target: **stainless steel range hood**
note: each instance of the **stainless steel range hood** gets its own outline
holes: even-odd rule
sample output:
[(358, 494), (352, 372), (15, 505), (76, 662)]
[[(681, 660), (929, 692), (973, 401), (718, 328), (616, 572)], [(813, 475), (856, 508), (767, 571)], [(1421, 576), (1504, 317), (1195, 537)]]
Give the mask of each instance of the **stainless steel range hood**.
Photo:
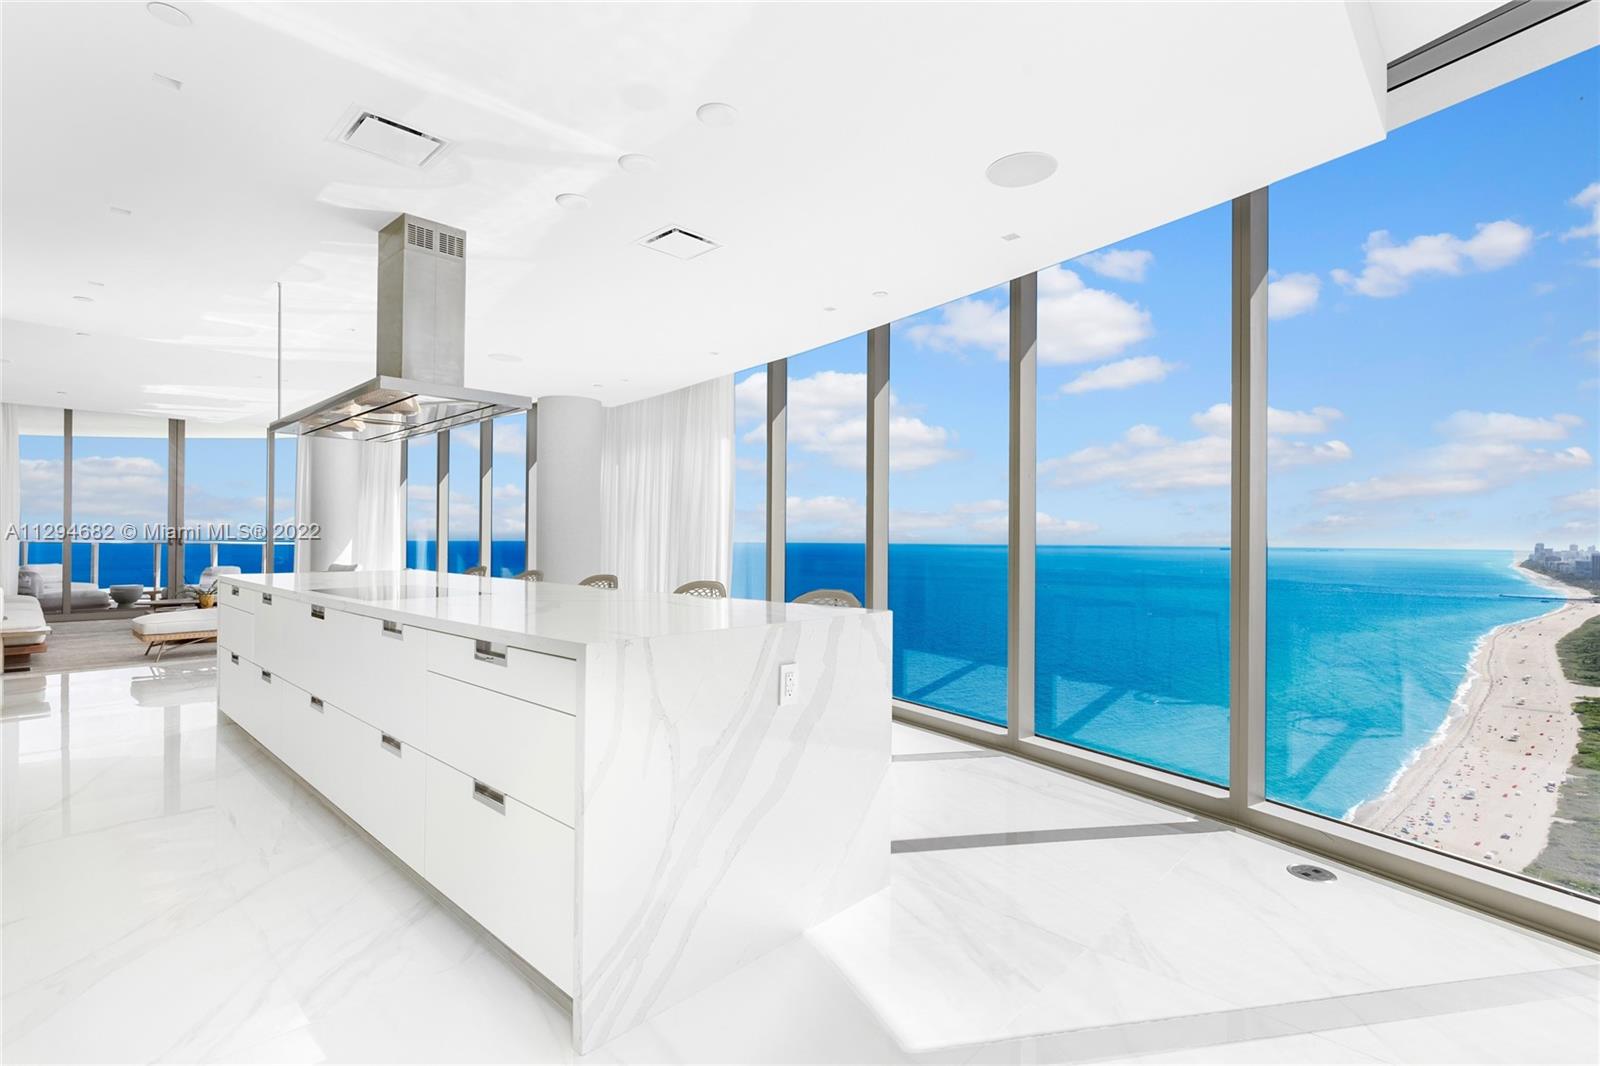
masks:
[(376, 377), (273, 423), (270, 431), (377, 441), (395, 441), (530, 409), (530, 398), (464, 388), (465, 233), (413, 215), (400, 215), (379, 232)]

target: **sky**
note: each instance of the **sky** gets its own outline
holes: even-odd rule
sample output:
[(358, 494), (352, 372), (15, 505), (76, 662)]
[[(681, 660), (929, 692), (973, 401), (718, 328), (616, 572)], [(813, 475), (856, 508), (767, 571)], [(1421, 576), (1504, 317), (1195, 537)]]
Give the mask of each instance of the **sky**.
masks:
[[(1273, 185), (1270, 194), (1269, 540), (1276, 545), (1510, 548), (1599, 541), (1600, 363), (1600, 50), (1592, 50), (1393, 132), (1385, 141)], [(1041, 544), (1224, 544), (1228, 541), (1229, 207), (1224, 204), (1039, 273), (1038, 538)], [(891, 324), (891, 538), (898, 542), (1003, 543), (1007, 481), (1007, 290), (1001, 285)], [(790, 358), (789, 540), (859, 542), (864, 538), (865, 338), (859, 335)], [(76, 521), (163, 521), (165, 438), (102, 438), (80, 429), (75, 450)], [(185, 510), (190, 521), (257, 521), (262, 513), (263, 441), (190, 439)], [(759, 368), (736, 376), (736, 541), (763, 539), (765, 373)], [(522, 419), (496, 424), (493, 527), (497, 540), (523, 535)], [(23, 438), (24, 520), (60, 520), (60, 438)], [(476, 427), (452, 435), (452, 467), (474, 472), (451, 480), (451, 528), (463, 540), (476, 535)], [(411, 447), (411, 536), (432, 537), (432, 440)], [(293, 515), (291, 463), (279, 462), (278, 514)]]
[[(1274, 185), (1270, 191), (1269, 382), (1269, 541), (1278, 546), (1526, 548), (1536, 541), (1589, 544), (1600, 538), (1597, 418), (1600, 406), (1600, 123), (1596, 123), (1600, 51), (1593, 50), (1391, 133), (1385, 141)], [(1224, 204), (1041, 272), (1039, 279), (1038, 536), (1040, 543), (1226, 545), (1229, 522), (1229, 206)], [(999, 286), (892, 324), (890, 538), (895, 541), (1004, 542), (1006, 502), (1006, 289)], [(860, 541), (864, 532), (865, 342), (859, 335), (790, 359), (789, 539)], [(756, 369), (738, 379), (737, 540), (762, 538), (764, 373)]]

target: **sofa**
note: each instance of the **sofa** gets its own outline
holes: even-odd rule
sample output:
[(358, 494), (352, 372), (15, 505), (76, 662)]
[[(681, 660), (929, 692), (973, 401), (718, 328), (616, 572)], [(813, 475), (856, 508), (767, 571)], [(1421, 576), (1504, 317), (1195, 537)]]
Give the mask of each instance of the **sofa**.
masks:
[[(45, 612), (60, 612), (63, 602), (63, 576), (61, 563), (31, 564), (18, 570), (18, 594), (34, 597)], [(108, 591), (91, 582), (72, 582), (70, 588), (72, 610), (108, 608), (112, 602)]]

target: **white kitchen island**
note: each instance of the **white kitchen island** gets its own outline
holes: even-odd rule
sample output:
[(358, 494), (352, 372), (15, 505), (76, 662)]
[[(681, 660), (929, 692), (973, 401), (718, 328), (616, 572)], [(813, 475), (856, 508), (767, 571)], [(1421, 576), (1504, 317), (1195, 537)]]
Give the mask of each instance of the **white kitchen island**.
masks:
[[(219, 705), (222, 711), (415, 873), (492, 933), (572, 1009), (575, 1046), (587, 1052), (887, 884), (892, 621), (888, 613), (398, 571), (226, 577), (220, 578)], [(794, 698), (780, 700), (781, 666), (797, 672)]]

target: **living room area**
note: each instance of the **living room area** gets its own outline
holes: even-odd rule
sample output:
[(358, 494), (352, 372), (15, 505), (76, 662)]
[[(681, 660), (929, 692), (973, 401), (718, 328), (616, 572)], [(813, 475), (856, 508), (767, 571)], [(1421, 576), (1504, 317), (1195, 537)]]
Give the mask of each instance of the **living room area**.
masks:
[(264, 438), (221, 437), (190, 439), (187, 421), (6, 404), (0, 431), (19, 459), (9, 476), (16, 476), (21, 523), (6, 535), (16, 544), (4, 564), (15, 569), (15, 595), (7, 595), (1, 628), (7, 677), (214, 656), (217, 619), (214, 597), (217, 576), (263, 570), (265, 542), (245, 540), (260, 522), (237, 521), (262, 505), (265, 463), (247, 461), (265, 454)]

